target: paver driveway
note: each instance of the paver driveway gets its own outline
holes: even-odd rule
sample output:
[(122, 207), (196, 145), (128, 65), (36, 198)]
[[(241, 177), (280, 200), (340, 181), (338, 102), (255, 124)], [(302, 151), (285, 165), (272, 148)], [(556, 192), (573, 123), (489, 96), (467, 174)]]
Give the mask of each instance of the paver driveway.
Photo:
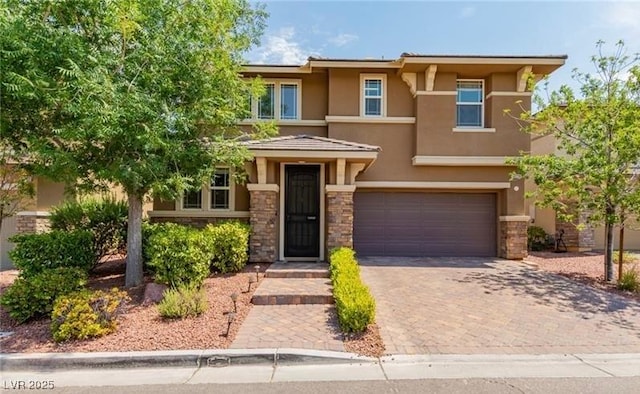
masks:
[(523, 263), (485, 258), (387, 258), (359, 258), (363, 280), (369, 285), (377, 303), (377, 321), (388, 354), (419, 354), (436, 353), (462, 354), (481, 353), (490, 354), (598, 353), (640, 352), (640, 302), (592, 288), (551, 273), (539, 271)]

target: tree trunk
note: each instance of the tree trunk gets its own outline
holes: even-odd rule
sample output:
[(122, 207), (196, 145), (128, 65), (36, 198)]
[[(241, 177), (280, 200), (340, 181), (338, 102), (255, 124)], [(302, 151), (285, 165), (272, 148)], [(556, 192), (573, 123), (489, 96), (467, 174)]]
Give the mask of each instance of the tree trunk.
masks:
[(140, 285), (143, 279), (142, 244), (142, 206), (143, 208), (142, 196), (136, 193), (128, 193), (128, 217), (127, 240), (127, 257), (126, 264), (125, 287), (134, 287)]
[(607, 221), (605, 228), (606, 232), (605, 249), (605, 280), (608, 282), (613, 280), (613, 265), (612, 261), (613, 251), (613, 225)]
[(624, 243), (624, 224), (622, 224), (620, 228), (619, 235), (619, 252), (618, 273), (618, 281), (622, 280), (623, 269), (623, 265)]

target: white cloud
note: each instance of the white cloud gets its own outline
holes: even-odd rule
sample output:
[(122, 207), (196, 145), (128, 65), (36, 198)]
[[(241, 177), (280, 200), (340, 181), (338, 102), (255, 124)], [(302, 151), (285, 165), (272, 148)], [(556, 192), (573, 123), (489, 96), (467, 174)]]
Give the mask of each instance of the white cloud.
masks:
[(329, 38), (329, 42), (338, 47), (341, 47), (346, 45), (354, 41), (358, 40), (359, 37), (357, 35), (345, 33), (342, 33), (335, 36)]
[(292, 27), (285, 27), (280, 29), (277, 33), (264, 36), (264, 44), (257, 49), (257, 60), (259, 63), (280, 64), (289, 64), (291, 65), (304, 64), (311, 52), (302, 48), (299, 42), (295, 41), (295, 29)]
[(611, 27), (617, 30), (623, 31), (631, 36), (621, 37), (631, 41), (631, 40), (640, 39), (640, 3), (628, 2), (615, 2), (608, 5), (608, 10), (605, 14), (605, 22), (611, 25)]
[(462, 8), (459, 15), (461, 19), (462, 18), (469, 18), (475, 15), (476, 11), (476, 8), (472, 6), (467, 6), (463, 8)]

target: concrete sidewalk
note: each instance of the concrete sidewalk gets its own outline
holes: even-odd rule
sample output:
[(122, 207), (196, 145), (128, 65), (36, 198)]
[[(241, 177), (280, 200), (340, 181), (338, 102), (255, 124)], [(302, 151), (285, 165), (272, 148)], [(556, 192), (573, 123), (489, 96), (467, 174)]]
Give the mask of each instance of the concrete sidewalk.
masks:
[(640, 354), (575, 354), (571, 355), (447, 355), (413, 356), (390, 356), (379, 359), (342, 359), (337, 362), (322, 363), (331, 359), (318, 357), (301, 362), (293, 360), (268, 363), (261, 362), (242, 365), (232, 364), (226, 367), (208, 367), (204, 364), (196, 366), (114, 369), (107, 368), (97, 369), (34, 370), (28, 371), (2, 371), (2, 384), (8, 388), (12, 382), (39, 380), (52, 381), (56, 387), (157, 385), (162, 384), (243, 383), (262, 383), (308, 381), (341, 381), (427, 379), (488, 378), (589, 378), (640, 377)]

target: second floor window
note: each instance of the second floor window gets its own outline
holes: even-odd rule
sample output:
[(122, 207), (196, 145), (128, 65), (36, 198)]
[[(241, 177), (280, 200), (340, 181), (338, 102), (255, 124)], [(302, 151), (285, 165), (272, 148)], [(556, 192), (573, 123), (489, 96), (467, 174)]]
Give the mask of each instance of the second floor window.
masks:
[(484, 108), (483, 107), (483, 80), (457, 80), (457, 101), (456, 105), (457, 117), (457, 127), (482, 128), (484, 124), (483, 119)]
[(283, 80), (279, 81), (265, 80), (265, 91), (263, 95), (256, 100), (250, 100), (251, 104), (252, 119), (265, 120), (300, 120), (301, 88), (301, 82), (298, 80)]
[(385, 99), (386, 79), (386, 75), (365, 74), (361, 74), (361, 116), (380, 117), (386, 116)]

